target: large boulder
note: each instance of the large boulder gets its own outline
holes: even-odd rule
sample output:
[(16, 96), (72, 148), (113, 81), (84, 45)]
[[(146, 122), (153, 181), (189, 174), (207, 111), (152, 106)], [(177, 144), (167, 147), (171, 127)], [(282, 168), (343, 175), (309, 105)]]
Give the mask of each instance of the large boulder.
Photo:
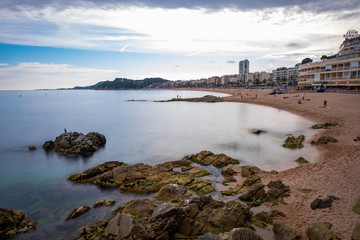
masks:
[(16, 210), (9, 209), (5, 208), (0, 208), (0, 239), (6, 239), (14, 237), (17, 234), (23, 233), (35, 230), (36, 228), (36, 222), (34, 221), (30, 221), (27, 215), (23, 212)]
[(300, 240), (304, 238), (295, 230), (291, 227), (289, 226), (285, 223), (280, 221), (275, 221), (273, 227), (273, 231), (277, 240)]
[(319, 137), (320, 138), (316, 141), (314, 140), (310, 143), (314, 145), (319, 145), (323, 144), (332, 143), (338, 142), (338, 140), (337, 139), (333, 137), (328, 135), (326, 135)]
[(74, 132), (65, 132), (56, 138), (54, 142), (50, 140), (44, 143), (43, 148), (47, 151), (53, 150), (61, 154), (68, 155), (81, 155), (85, 156), (90, 155), (96, 151), (106, 143), (106, 139), (104, 135), (96, 132), (91, 132), (86, 135), (82, 133)]
[(104, 235), (106, 240), (107, 239), (128, 239), (128, 237), (137, 237), (133, 239), (143, 239), (144, 235), (143, 234), (144, 230), (142, 226), (136, 223), (135, 219), (131, 216), (128, 214), (123, 213), (119, 213), (109, 221), (105, 229)]
[(327, 222), (319, 222), (311, 225), (307, 230), (307, 232), (306, 232), (309, 239), (310, 240), (340, 240), (333, 231), (330, 230), (332, 226), (332, 224)]
[(305, 136), (303, 135), (301, 135), (295, 138), (294, 136), (290, 136), (287, 138), (282, 146), (288, 148), (302, 148), (303, 146), (303, 141), (305, 140)]

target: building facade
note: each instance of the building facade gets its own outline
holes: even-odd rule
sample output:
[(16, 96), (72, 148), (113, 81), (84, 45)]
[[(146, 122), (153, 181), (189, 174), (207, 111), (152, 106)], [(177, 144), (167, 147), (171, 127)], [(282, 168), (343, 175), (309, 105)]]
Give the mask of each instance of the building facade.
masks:
[(272, 78), (273, 82), (279, 83), (281, 82), (294, 85), (298, 80), (298, 68), (294, 68), (296, 67), (292, 68), (281, 68), (272, 71)]
[(299, 66), (299, 85), (304, 86), (317, 88), (328, 87), (360, 87), (360, 36), (356, 30), (349, 30), (344, 36), (345, 39), (340, 46), (338, 54), (333, 58), (323, 60), (319, 62), (304, 64)]
[(244, 60), (239, 62), (239, 70), (238, 81), (241, 83), (247, 84), (248, 82), (249, 67), (249, 63), (248, 59), (246, 59)]

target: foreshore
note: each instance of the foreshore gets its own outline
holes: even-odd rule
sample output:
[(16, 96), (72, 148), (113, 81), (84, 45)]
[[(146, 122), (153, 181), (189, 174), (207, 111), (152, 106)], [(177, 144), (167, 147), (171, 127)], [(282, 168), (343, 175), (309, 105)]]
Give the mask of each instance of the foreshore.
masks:
[[(265, 184), (271, 180), (280, 179), (291, 188), (291, 196), (285, 199), (286, 204), (281, 204), (271, 207), (284, 213), (286, 217), (281, 219), (304, 236), (309, 225), (315, 222), (328, 222), (333, 225), (332, 230), (342, 239), (351, 239), (351, 235), (356, 225), (360, 224), (360, 216), (351, 210), (360, 194), (360, 141), (354, 141), (360, 134), (360, 113), (359, 108), (360, 94), (342, 93), (327, 93), (301, 92), (270, 95), (271, 90), (267, 89), (207, 89), (206, 91), (232, 94), (224, 101), (256, 104), (268, 106), (291, 112), (304, 117), (316, 123), (335, 122), (340, 124), (341, 126), (319, 131), (313, 138), (316, 139), (323, 135), (329, 135), (338, 139), (338, 143), (331, 143), (321, 146), (317, 146), (321, 153), (319, 159), (314, 163), (302, 165), (291, 169), (285, 170), (274, 176), (263, 174), (261, 178)], [(311, 210), (310, 203), (320, 195), (324, 198), (329, 195), (338, 196), (340, 200), (334, 201), (331, 208)], [(297, 189), (311, 189), (311, 193), (305, 193)], [(323, 101), (328, 101), (325, 108)], [(305, 99), (301, 101), (303, 94)], [(309, 142), (314, 139), (306, 139)], [(197, 89), (203, 91), (205, 89)]]

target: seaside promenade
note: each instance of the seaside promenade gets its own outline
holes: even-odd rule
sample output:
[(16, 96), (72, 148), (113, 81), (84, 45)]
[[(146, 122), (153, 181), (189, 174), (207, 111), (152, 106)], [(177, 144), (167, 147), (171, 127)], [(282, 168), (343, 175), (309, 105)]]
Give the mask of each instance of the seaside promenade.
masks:
[[(342, 239), (351, 239), (351, 235), (356, 225), (360, 224), (360, 216), (352, 211), (355, 202), (360, 196), (360, 141), (354, 141), (360, 134), (360, 112), (359, 108), (360, 98), (360, 93), (329, 93), (301, 92), (286, 94), (268, 95), (272, 90), (252, 89), (213, 89), (209, 91), (233, 94), (224, 101), (257, 104), (273, 107), (291, 112), (309, 119), (315, 123), (338, 122), (341, 126), (319, 131), (312, 139), (305, 139), (309, 142), (323, 135), (329, 135), (338, 139), (338, 143), (331, 143), (317, 147), (321, 152), (319, 159), (315, 163), (307, 164), (283, 171), (276, 175), (261, 175), (264, 184), (272, 180), (280, 179), (291, 188), (291, 196), (285, 199), (286, 204), (281, 204), (271, 207), (285, 213), (286, 217), (280, 219), (293, 227), (304, 236), (309, 225), (315, 222), (328, 222), (333, 225), (332, 229)], [(310, 203), (320, 195), (324, 198), (329, 195), (338, 196), (340, 200), (334, 201), (331, 208), (311, 210)], [(305, 193), (297, 189), (311, 189), (311, 193)], [(298, 103), (304, 93), (305, 100)], [(327, 103), (327, 107), (322, 106), (325, 99)]]

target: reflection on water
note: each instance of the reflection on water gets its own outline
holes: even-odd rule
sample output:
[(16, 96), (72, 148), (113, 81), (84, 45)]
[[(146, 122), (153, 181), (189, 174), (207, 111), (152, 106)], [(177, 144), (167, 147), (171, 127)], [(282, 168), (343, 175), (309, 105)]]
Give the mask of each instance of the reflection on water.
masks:
[[(102, 190), (93, 185), (76, 185), (66, 180), (70, 174), (77, 173), (107, 161), (122, 161), (128, 163), (136, 163), (141, 162), (153, 165), (166, 161), (182, 159), (186, 155), (208, 150), (218, 153), (223, 153), (240, 160), (242, 164), (255, 165), (265, 170), (279, 170), (297, 166), (294, 160), (301, 156), (313, 162), (318, 154), (308, 143), (303, 149), (297, 150), (286, 149), (281, 146), (287, 134), (311, 136), (314, 132), (310, 128), (311, 122), (290, 113), (267, 107), (235, 103), (198, 103), (176, 102), (161, 103), (152, 101), (170, 99), (179, 95), (183, 97), (199, 97), (210, 93), (207, 92), (173, 91), (85, 91), (0, 91), (0, 128), (3, 136), (0, 140), (0, 206), (24, 211), (34, 220), (38, 222), (38, 230), (32, 233), (17, 236), (16, 239), (68, 239), (76, 235), (77, 229), (84, 224), (91, 224), (109, 217), (113, 209), (133, 199), (144, 196), (135, 194), (122, 193), (116, 190)], [(46, 140), (54, 140), (64, 129), (86, 133), (96, 131), (105, 135), (107, 139), (106, 146), (87, 158), (61, 156), (55, 153), (45, 153), (41, 147)], [(66, 222), (65, 219), (72, 209), (84, 205), (92, 206), (95, 201), (107, 198), (117, 200), (116, 206), (94, 209), (77, 219)], [(210, 176), (216, 185), (222, 183), (222, 177), (218, 171)], [(260, 135), (250, 134), (249, 129), (261, 129), (268, 132)], [(38, 150), (30, 152), (27, 148), (33, 144)], [(128, 100), (148, 100), (146, 101), (126, 101)]]

